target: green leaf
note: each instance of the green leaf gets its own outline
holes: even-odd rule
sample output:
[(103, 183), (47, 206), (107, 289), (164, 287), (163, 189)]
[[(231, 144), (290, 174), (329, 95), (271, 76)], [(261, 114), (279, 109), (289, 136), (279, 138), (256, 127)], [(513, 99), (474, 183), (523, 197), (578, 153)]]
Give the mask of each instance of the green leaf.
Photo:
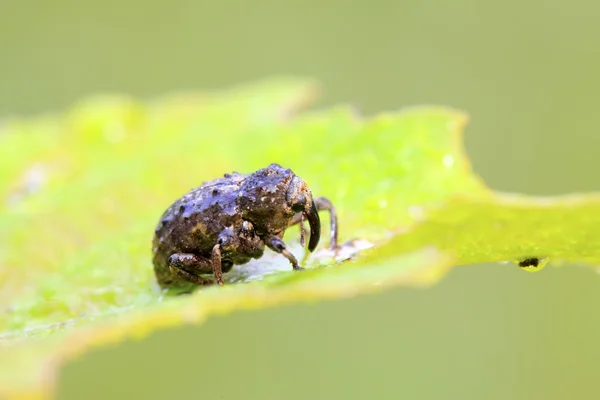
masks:
[[(363, 119), (346, 106), (293, 115), (315, 97), (316, 85), (305, 80), (275, 79), (222, 92), (181, 94), (145, 103), (126, 96), (99, 96), (77, 104), (64, 114), (9, 121), (0, 129), (0, 355), (0, 397), (46, 397), (52, 394), (60, 366), (94, 346), (103, 346), (131, 337), (141, 337), (156, 329), (188, 323), (200, 323), (210, 315), (295, 302), (349, 297), (398, 285), (430, 285), (454, 265), (493, 261), (515, 261), (535, 257), (599, 263), (600, 251), (594, 245), (600, 196), (591, 195), (541, 199), (494, 193), (473, 173), (462, 145), (462, 132), (467, 120), (465, 114), (441, 107), (420, 107)], [(307, 259), (308, 270), (294, 273), (285, 259), (273, 253), (229, 273), (225, 287), (205, 288), (190, 296), (164, 297), (155, 284), (150, 258), (151, 239), (160, 214), (177, 198), (203, 181), (233, 171), (252, 172), (273, 162), (289, 167), (306, 180), (316, 196), (330, 197), (338, 210), (341, 240), (361, 239), (344, 250), (358, 253), (354, 260), (338, 262), (322, 247)], [(284, 237), (298, 256), (304, 255), (293, 228)]]

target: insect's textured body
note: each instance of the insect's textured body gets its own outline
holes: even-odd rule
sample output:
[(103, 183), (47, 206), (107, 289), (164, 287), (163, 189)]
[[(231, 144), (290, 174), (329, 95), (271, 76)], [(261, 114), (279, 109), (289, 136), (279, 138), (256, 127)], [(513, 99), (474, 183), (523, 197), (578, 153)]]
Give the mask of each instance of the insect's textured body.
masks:
[[(242, 220), (237, 203), (237, 197), (230, 195), (237, 192), (238, 186), (245, 176), (240, 174), (233, 174), (229, 179), (221, 178), (207, 183), (191, 191), (174, 203), (163, 215), (155, 232), (153, 243), (154, 265), (159, 284), (165, 288), (185, 281), (171, 273), (168, 263), (168, 259), (173, 253), (198, 254), (204, 254), (210, 257), (211, 251), (225, 227), (241, 228)], [(234, 263), (230, 258), (236, 254), (227, 254), (222, 263), (223, 272), (229, 271)], [(251, 256), (243, 257), (238, 256), (235, 263), (240, 264), (250, 261)], [(211, 273), (213, 267), (209, 264), (202, 273)], [(264, 247), (255, 253), (257, 257), (261, 257)]]
[(332, 214), (332, 246), (336, 246), (337, 232), (335, 214), (330, 202), (323, 198), (316, 199), (319, 207), (315, 203), (305, 182), (291, 171), (276, 164), (271, 165), (250, 175), (235, 173), (207, 182), (186, 194), (167, 209), (159, 221), (153, 240), (153, 264), (158, 283), (163, 288), (174, 288), (188, 291), (199, 285), (208, 284), (214, 282), (199, 275), (213, 273), (218, 283), (222, 284), (221, 272), (228, 272), (232, 267), (263, 256), (265, 245), (287, 257), (295, 269), (299, 269), (297, 262), (281, 239), (286, 228), (290, 225), (307, 219), (312, 230), (308, 248), (311, 252), (318, 244), (320, 233), (320, 222), (317, 208), (330, 210)]

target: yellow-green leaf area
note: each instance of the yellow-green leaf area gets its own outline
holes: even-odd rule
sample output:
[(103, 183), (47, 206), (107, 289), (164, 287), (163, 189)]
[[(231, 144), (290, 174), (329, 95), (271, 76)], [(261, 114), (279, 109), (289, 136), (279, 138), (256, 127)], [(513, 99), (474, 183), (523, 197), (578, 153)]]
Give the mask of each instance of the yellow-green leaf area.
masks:
[[(92, 347), (117, 342), (126, 337), (141, 337), (155, 329), (202, 321), (211, 315), (294, 302), (342, 298), (398, 285), (429, 286), (454, 265), (535, 257), (599, 263), (596, 229), (600, 197), (593, 195), (541, 199), (494, 193), (472, 172), (461, 138), (468, 119), (463, 112), (441, 107), (416, 107), (366, 118), (345, 106), (301, 112), (317, 95), (317, 86), (308, 80), (280, 78), (211, 93), (183, 93), (145, 102), (123, 95), (103, 95), (81, 101), (63, 113), (6, 121), (0, 129), (0, 355), (0, 397), (50, 396), (60, 365)], [(363, 246), (351, 260), (336, 261), (326, 249), (328, 215), (322, 215), (323, 233), (319, 249), (306, 260), (306, 271), (293, 272), (285, 258), (269, 252), (261, 259), (235, 269), (225, 276), (226, 286), (205, 288), (191, 296), (165, 297), (156, 287), (151, 262), (151, 240), (160, 215), (174, 200), (202, 182), (233, 171), (249, 173), (274, 162), (290, 168), (307, 182), (315, 196), (327, 196), (337, 208), (341, 243), (357, 238)], [(298, 258), (302, 256), (298, 229), (289, 229), (284, 238)]]
[(543, 264), (528, 270), (537, 271), (543, 268), (548, 261), (557, 266), (565, 262), (576, 263), (585, 263), (595, 266), (600, 265), (600, 249), (597, 245), (600, 234), (598, 227), (600, 223), (600, 198), (599, 194), (575, 195), (565, 195), (545, 198), (504, 193), (496, 193), (492, 199), (481, 199), (459, 196), (445, 203), (443, 207), (431, 212), (426, 220), (413, 226), (405, 233), (397, 236), (388, 244), (396, 250), (402, 252), (421, 247), (425, 241), (446, 253), (454, 255), (457, 262), (461, 264), (472, 264), (495, 261), (500, 262), (505, 261), (516, 262), (532, 257), (538, 257)]

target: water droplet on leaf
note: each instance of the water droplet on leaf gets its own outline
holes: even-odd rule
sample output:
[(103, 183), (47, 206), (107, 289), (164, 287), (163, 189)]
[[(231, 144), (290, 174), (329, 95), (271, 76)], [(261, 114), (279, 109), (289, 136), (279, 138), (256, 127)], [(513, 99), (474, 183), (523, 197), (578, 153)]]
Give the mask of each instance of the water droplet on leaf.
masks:
[(443, 164), (446, 168), (452, 168), (455, 162), (453, 155), (448, 154), (444, 156), (442, 160)]

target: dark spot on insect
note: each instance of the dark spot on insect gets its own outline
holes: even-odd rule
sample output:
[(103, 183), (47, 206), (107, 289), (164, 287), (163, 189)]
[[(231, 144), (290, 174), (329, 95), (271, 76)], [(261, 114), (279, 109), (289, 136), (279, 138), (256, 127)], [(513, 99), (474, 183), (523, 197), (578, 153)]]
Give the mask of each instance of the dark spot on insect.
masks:
[(166, 221), (161, 221), (161, 223), (157, 225), (156, 230), (155, 228), (155, 233), (157, 234), (161, 233), (160, 232), (164, 227), (166, 223)]
[(183, 213), (185, 210), (185, 205), (181, 205), (179, 208), (179, 213)]
[(219, 190), (217, 189), (213, 189), (212, 191), (212, 195), (215, 196), (217, 196), (219, 194)]
[(170, 219), (163, 219), (157, 227), (156, 230), (157, 232), (163, 228), (164, 228), (164, 226), (168, 223)]
[(539, 264), (539, 258), (528, 258), (519, 262), (519, 266), (522, 267), (532, 267), (530, 266), (537, 267)]

